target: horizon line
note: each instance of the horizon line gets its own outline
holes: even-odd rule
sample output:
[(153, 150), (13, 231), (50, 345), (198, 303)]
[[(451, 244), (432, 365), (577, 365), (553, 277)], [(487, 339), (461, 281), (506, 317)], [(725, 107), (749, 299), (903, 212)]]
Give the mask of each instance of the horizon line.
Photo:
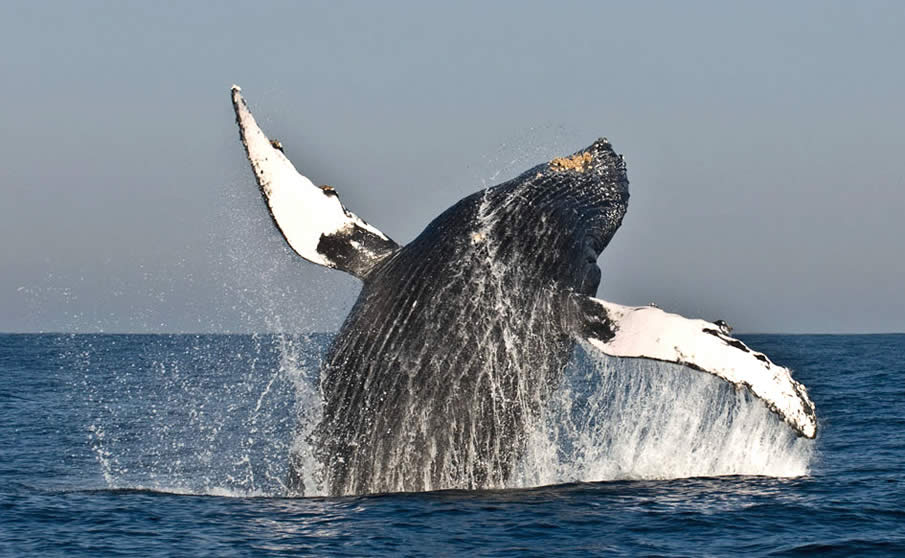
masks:
[[(290, 332), (286, 331), (263, 331), (253, 332), (249, 331), (235, 332), (189, 332), (185, 331), (177, 332), (156, 331), (144, 332), (114, 331), (0, 331), (0, 335), (109, 335), (113, 336), (140, 335), (152, 336), (159, 335), (180, 335), (193, 336), (214, 335), (227, 336), (250, 335), (300, 335), (323, 334), (335, 334), (338, 330), (328, 331)], [(757, 331), (753, 332), (733, 332), (733, 335), (743, 336), (748, 335), (778, 335), (801, 336), (816, 335), (827, 336), (886, 335), (905, 335), (905, 331), (848, 332), (770, 332)]]

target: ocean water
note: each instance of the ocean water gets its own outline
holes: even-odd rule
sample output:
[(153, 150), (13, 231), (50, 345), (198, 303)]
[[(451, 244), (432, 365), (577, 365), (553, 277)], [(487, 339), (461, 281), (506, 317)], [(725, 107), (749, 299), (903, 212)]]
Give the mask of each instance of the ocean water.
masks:
[(303, 445), (318, 414), (317, 369), (330, 336), (104, 335), (41, 335), (0, 335), (0, 554), (12, 556), (171, 556), (341, 555), (360, 556), (437, 555), (526, 556), (607, 554), (618, 555), (905, 556), (905, 335), (827, 336), (749, 335), (743, 341), (792, 369), (818, 406), (819, 432), (815, 441), (796, 438), (758, 402), (709, 376), (670, 365), (602, 358), (579, 347), (510, 485), (487, 491), (451, 491), (330, 498), (318, 494), (316, 461), (306, 468), (308, 496), (289, 498), (285, 486), (289, 451)]

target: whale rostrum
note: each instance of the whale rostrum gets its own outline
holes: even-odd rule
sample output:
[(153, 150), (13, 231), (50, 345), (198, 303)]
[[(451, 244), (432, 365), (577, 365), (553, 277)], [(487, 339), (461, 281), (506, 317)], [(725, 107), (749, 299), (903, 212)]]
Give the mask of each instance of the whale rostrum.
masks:
[(271, 217), (291, 249), (310, 262), (350, 273), (363, 281), (361, 293), (331, 345), (320, 372), (324, 414), (312, 437), (327, 493), (337, 494), (503, 487), (525, 448), (526, 437), (562, 376), (576, 343), (615, 357), (648, 359), (673, 363), (716, 376), (754, 395), (801, 436), (814, 439), (817, 429), (815, 410), (804, 386), (792, 379), (791, 372), (729, 335), (728, 323), (685, 318), (651, 306), (629, 307), (594, 298), (602, 275), (596, 261), (621, 224), (629, 199), (625, 161), (603, 137), (581, 151), (539, 165), (506, 182), (469, 195), (439, 215), (413, 241), (402, 247), (343, 206), (334, 188), (316, 186), (294, 168), (278, 141), (269, 139), (257, 125), (237, 85), (230, 91), (242, 142)]

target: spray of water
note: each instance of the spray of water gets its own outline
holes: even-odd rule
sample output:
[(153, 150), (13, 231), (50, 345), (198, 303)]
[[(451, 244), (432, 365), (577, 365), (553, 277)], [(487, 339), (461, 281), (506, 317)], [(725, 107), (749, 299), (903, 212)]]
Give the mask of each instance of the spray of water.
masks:
[[(314, 458), (311, 433), (320, 420), (319, 365), (328, 338), (278, 336), (253, 338), (236, 336), (190, 345), (166, 343), (168, 338), (141, 338), (136, 348), (155, 361), (148, 371), (132, 365), (106, 370), (106, 356), (95, 351), (81, 362), (87, 369), (80, 386), (93, 413), (88, 433), (105, 485), (114, 489), (144, 489), (179, 493), (236, 496), (286, 496), (289, 459), (295, 459), (307, 496), (324, 494), (322, 465)], [(525, 453), (505, 486), (519, 488), (570, 482), (728, 475), (798, 476), (807, 474), (814, 442), (798, 438), (759, 401), (713, 377), (675, 365), (639, 360), (622, 360), (595, 354), (593, 348), (579, 346), (538, 420), (530, 424)], [(241, 358), (233, 349), (241, 343)], [(238, 366), (227, 364), (236, 357)]]
[[(309, 413), (318, 406), (305, 404), (296, 390), (314, 386), (323, 339), (303, 336), (176, 336), (95, 337), (78, 353), (75, 364), (82, 373), (76, 386), (79, 398), (85, 398), (87, 432), (105, 486), (112, 489), (142, 489), (179, 493), (251, 496), (286, 494), (287, 460), (295, 429), (318, 419)], [(299, 417), (296, 408), (305, 409)]]
[(567, 369), (563, 382), (545, 409), (543, 420), (529, 436), (528, 449), (511, 486), (524, 487), (568, 482), (633, 479), (665, 479), (702, 476), (737, 475), (755, 475), (793, 477), (807, 474), (813, 450), (813, 442), (798, 437), (759, 401), (744, 390), (738, 390), (715, 377), (672, 364), (636, 359), (616, 359), (597, 352), (593, 347), (580, 345)]
[[(569, 482), (727, 475), (797, 476), (807, 474), (813, 443), (798, 438), (759, 401), (711, 376), (666, 363), (609, 358), (579, 344), (558, 383), (537, 382), (539, 368), (559, 367), (543, 349), (543, 328), (551, 326), (536, 317), (548, 315), (556, 297), (525, 296), (535, 308), (512, 307), (512, 261), (506, 261), (493, 237), (497, 209), (484, 199), (479, 207), (468, 261), (483, 262), (484, 274), (468, 300), (462, 302), (462, 329), (475, 305), (489, 304), (495, 311), (480, 313), (498, 324), (502, 343), (466, 338), (469, 363), (486, 363), (475, 389), (475, 405), (487, 404), (517, 406), (524, 426), (524, 453), (499, 487), (517, 488)], [(286, 496), (290, 485), (303, 486), (306, 497), (326, 493), (325, 472), (316, 455), (313, 432), (323, 416), (321, 373), (328, 337), (279, 335), (267, 336), (200, 337), (189, 343), (190, 336), (161, 336), (122, 340), (123, 348), (100, 342), (82, 352), (77, 366), (83, 371), (81, 388), (90, 401), (89, 436), (106, 486), (198, 494)], [(266, 309), (273, 331), (285, 331), (281, 319), (286, 301), (268, 298), (255, 306)], [(452, 457), (446, 462), (478, 466), (467, 459), (476, 453), (453, 439), (445, 441)], [(403, 471), (405, 463), (435, 463), (408, 455), (401, 444), (389, 469)], [(431, 440), (434, 417), (422, 416), (415, 433)], [(425, 489), (445, 488), (442, 474), (436, 487), (426, 466), (423, 473)], [(501, 412), (495, 425), (473, 424), (474, 428), (499, 426), (512, 418)], [(275, 280), (269, 272), (261, 279), (264, 286)], [(462, 480), (462, 474), (449, 475), (451, 485)]]

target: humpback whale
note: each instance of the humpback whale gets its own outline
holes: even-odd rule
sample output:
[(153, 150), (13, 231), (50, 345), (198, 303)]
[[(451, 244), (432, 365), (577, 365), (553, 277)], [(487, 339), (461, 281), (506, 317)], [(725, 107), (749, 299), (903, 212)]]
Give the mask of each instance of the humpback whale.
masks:
[[(629, 307), (594, 298), (602, 275), (596, 261), (621, 224), (629, 199), (626, 164), (607, 139), (602, 138), (576, 153), (543, 163), (510, 180), (469, 195), (436, 217), (416, 238), (403, 247), (343, 206), (335, 189), (314, 184), (292, 166), (279, 141), (268, 138), (256, 123), (237, 85), (230, 92), (243, 146), (273, 221), (292, 250), (310, 262), (352, 274), (362, 281), (361, 293), (331, 344), (322, 366), (320, 384), (324, 414), (311, 439), (323, 468), (323, 486), (330, 495), (504, 486), (525, 448), (528, 425), (536, 421), (578, 343), (615, 357), (648, 359), (677, 363), (750, 391), (801, 437), (816, 437), (816, 412), (804, 386), (793, 379), (789, 371), (732, 336), (727, 323), (684, 318), (653, 306)], [(290, 471), (291, 490), (302, 491), (297, 471)], [(290, 456), (290, 470), (299, 466)]]

